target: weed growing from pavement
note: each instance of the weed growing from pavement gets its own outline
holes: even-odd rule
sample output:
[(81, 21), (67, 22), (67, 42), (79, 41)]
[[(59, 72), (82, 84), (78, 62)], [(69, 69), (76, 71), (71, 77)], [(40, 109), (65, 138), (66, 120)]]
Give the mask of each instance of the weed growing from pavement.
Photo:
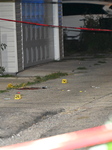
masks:
[(106, 58), (106, 56), (102, 54), (103, 55), (98, 54), (100, 55), (96, 54), (98, 55), (94, 55), (94, 58)]
[(30, 82), (30, 81), (26, 83), (22, 83), (18, 85), (13, 85), (12, 87), (12, 83), (10, 87), (10, 84), (8, 84), (9, 86), (7, 88), (7, 90), (12, 89), (16, 89), (21, 88), (35, 84), (47, 81), (48, 80), (50, 80), (62, 77), (62, 76), (66, 76), (69, 74), (65, 73), (57, 72), (56, 73), (52, 73), (48, 75), (42, 77), (38, 76), (35, 77), (34, 81)]
[(98, 63), (106, 63), (106, 61), (98, 61)]
[(93, 65), (101, 65), (97, 63), (96, 63)]
[(1, 76), (0, 77), (16, 77), (14, 75), (6, 74), (7, 75), (4, 74)]
[(0, 93), (9, 92), (6, 90), (0, 90)]
[(45, 81), (54, 79), (59, 78), (63, 76), (69, 75), (66, 73), (56, 72), (58, 73), (53, 73), (45, 76), (43, 77), (37, 76), (35, 80), (34, 79), (35, 83), (45, 82)]
[(86, 70), (88, 68), (84, 67), (79, 67), (76, 69), (81, 70)]

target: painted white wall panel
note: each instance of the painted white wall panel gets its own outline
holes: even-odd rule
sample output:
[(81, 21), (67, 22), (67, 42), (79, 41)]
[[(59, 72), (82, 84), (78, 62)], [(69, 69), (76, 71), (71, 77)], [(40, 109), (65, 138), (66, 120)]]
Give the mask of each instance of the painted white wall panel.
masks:
[[(59, 28), (54, 28), (54, 60), (60, 60), (60, 53), (59, 40)], [(59, 26), (59, 22), (58, 13), (58, 4), (57, 5), (55, 3), (53, 6), (53, 25)], [(58, 1), (59, 0), (53, 0), (53, 2), (57, 2), (58, 3)]]
[[(11, 33), (12, 30), (12, 33), (15, 29), (16, 31), (15, 27), (14, 23), (15, 24), (14, 22), (4, 21), (0, 21), (0, 26), (4, 29), (9, 29)], [(0, 13), (0, 18), (6, 18), (7, 19), (5, 16), (1, 16), (1, 15)], [(8, 19), (12, 19), (12, 17), (8, 18)]]
[[(5, 66), (5, 72), (9, 73), (13, 73), (18, 72), (17, 58), (17, 54), (16, 39), (16, 23), (7, 21), (0, 21), (0, 43), (4, 43), (8, 46), (7, 47), (3, 52), (2, 50), (2, 57), (1, 55), (2, 59), (1, 57), (2, 61), (2, 64), (1, 64), (4, 68)], [(0, 18), (9, 19), (15, 20), (15, 3), (5, 3), (1, 2), (0, 5)]]

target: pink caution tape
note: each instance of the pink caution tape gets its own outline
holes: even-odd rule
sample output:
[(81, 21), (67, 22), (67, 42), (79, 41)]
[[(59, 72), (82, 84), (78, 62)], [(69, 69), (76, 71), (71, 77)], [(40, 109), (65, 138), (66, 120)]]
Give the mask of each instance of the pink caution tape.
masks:
[(35, 150), (72, 150), (85, 147), (92, 146), (96, 145), (101, 144), (107, 143), (112, 141), (112, 124), (107, 124), (109, 125), (105, 125), (88, 129), (83, 130), (69, 133), (64, 134), (55, 136), (42, 139), (34, 141), (27, 142), (13, 145), (9, 146), (1, 147), (0, 150), (32, 150), (30, 149)]

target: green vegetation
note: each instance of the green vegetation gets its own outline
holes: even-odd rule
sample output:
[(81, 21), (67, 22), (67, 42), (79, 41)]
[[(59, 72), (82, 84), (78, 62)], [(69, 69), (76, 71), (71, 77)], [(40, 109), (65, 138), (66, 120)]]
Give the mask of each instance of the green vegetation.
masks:
[[(0, 62), (1, 60), (0, 65), (1, 65), (0, 68), (0, 74), (3, 75), (3, 74), (5, 70), (5, 69), (2, 65), (2, 55), (0, 59), (1, 59)], [(0, 50), (3, 51), (6, 49), (7, 45), (5, 43), (1, 43), (0, 46)]]
[(0, 90), (0, 93), (8, 92), (8, 90)]
[[(102, 58), (106, 56), (103, 56), (111, 53), (112, 55), (112, 36), (111, 32), (97, 31), (85, 31), (81, 30), (77, 36), (77, 38), (74, 37), (74, 38), (68, 40), (67, 37), (67, 32), (69, 32), (69, 30), (65, 29), (64, 32), (64, 40), (65, 56), (75, 56), (76, 54), (80, 54), (84, 56), (94, 56), (96, 58)], [(83, 21), (84, 19), (84, 25), (81, 27), (85, 28), (100, 29), (108, 29), (112, 30), (112, 18), (108, 16), (104, 16), (106, 17), (99, 15), (95, 16), (90, 14), (91, 15), (85, 15)]]
[[(81, 32), (80, 37), (80, 41), (81, 49), (86, 52), (86, 53), (95, 55), (99, 53), (106, 53), (112, 51), (112, 34), (109, 32), (97, 32), (94, 31), (90, 32)], [(111, 21), (112, 19), (110, 18), (104, 18), (100, 16), (97, 16), (97, 18), (93, 17), (95, 16), (90, 15), (89, 16), (85, 16), (84, 22), (84, 26), (82, 27), (91, 28), (98, 29), (102, 29), (103, 27), (103, 29), (107, 28), (111, 29)], [(109, 21), (110, 19), (110, 23)]]
[(95, 63), (94, 65), (101, 65), (99, 63)]
[(16, 77), (13, 75), (8, 74), (4, 74), (0, 76), (1, 77)]
[(62, 77), (62, 76), (66, 76), (69, 74), (65, 73), (58, 72), (54, 73), (47, 75), (43, 77), (37, 76), (35, 77), (34, 81), (30, 82), (30, 81), (26, 83), (22, 83), (18, 85), (12, 85), (10, 82), (8, 85), (7, 90), (11, 89), (15, 89), (28, 86), (39, 83), (44, 82), (48, 80), (50, 80)]
[(0, 66), (0, 73), (2, 77), (5, 70), (5, 68)]
[[(69, 74), (65, 73), (57, 72), (58, 73), (53, 73), (45, 76), (40, 79), (41, 81), (42, 82), (53, 79), (60, 78), (60, 77), (68, 75)], [(40, 80), (38, 79), (40, 78), (36, 78), (36, 81)]]
[(84, 61), (88, 58), (79, 57), (81, 58), (76, 58), (73, 60), (77, 60)]
[(94, 55), (94, 58), (106, 58), (106, 55), (104, 54), (98, 54)]
[(86, 70), (88, 68), (84, 67), (79, 67), (76, 69), (81, 70)]
[(106, 61), (98, 61), (98, 63), (106, 63)]

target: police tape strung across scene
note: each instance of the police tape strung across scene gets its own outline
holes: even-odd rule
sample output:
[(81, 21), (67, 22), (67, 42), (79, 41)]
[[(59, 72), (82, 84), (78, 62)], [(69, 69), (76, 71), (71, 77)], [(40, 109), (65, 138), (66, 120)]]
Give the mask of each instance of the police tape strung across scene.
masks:
[(50, 137), (37, 140), (13, 145), (2, 147), (0, 147), (0, 150), (22, 150), (26, 149), (28, 150), (32, 149), (35, 150), (39, 149), (44, 150), (70, 150), (82, 148), (106, 143), (110, 143), (112, 140), (112, 123), (107, 123), (107, 124), (100, 126), (92, 128), (82, 130), (74, 132), (62, 134), (63, 135), (58, 135)]
[(64, 28), (74, 29), (79, 30), (91, 31), (95, 31), (108, 32), (112, 32), (112, 30), (108, 29), (100, 29), (90, 28), (76, 27), (60, 26), (54, 25), (43, 24), (31, 22), (21, 21), (8, 19), (0, 18), (0, 20), (7, 21), (20, 23), (27, 24), (35, 25), (40, 26), (47, 27), (51, 27)]

